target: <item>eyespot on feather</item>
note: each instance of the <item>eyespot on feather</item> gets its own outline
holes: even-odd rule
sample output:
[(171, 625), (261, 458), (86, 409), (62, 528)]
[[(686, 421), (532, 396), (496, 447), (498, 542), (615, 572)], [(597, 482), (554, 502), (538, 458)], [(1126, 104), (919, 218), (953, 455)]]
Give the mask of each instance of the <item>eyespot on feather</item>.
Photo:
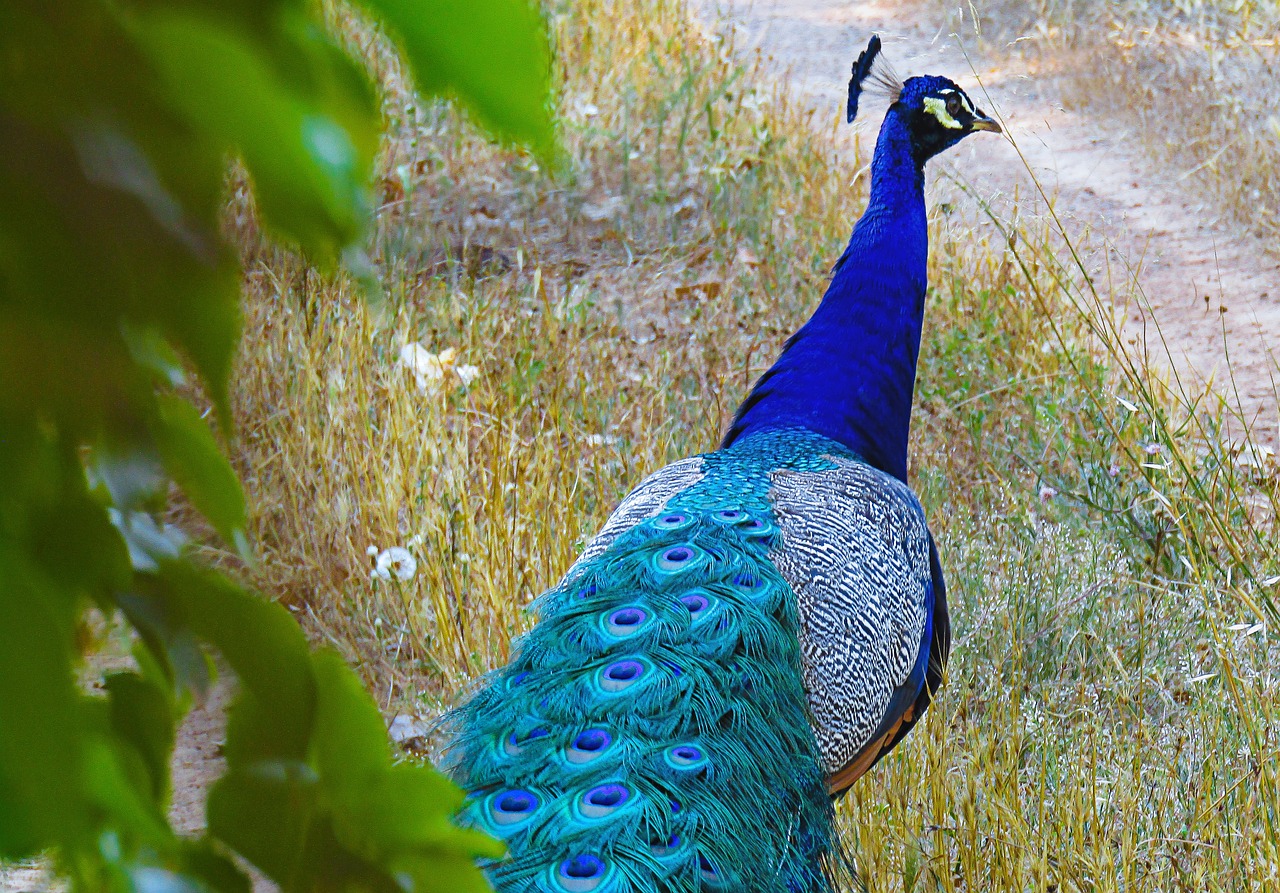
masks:
[(519, 754), (532, 741), (549, 736), (549, 732), (542, 728), (535, 728), (522, 737), (513, 731), (509, 734), (504, 743), (504, 749), (507, 755), (514, 756)]
[(572, 856), (560, 863), (551, 872), (554, 887), (569, 893), (589, 893), (604, 883), (609, 873), (609, 865), (597, 855), (584, 853)]
[(613, 746), (613, 736), (601, 729), (588, 729), (578, 734), (572, 743), (565, 751), (565, 758), (568, 762), (580, 765), (594, 761), (608, 751)]
[(513, 789), (494, 793), (489, 797), (486, 806), (486, 814), (498, 831), (507, 832), (516, 830), (531, 819), (541, 805), (538, 796), (532, 792), (524, 789)]
[(689, 525), (692, 519), (686, 512), (672, 511), (659, 516), (652, 522), (654, 527), (663, 530), (670, 530), (679, 529)]
[(664, 760), (669, 767), (683, 772), (698, 771), (708, 765), (710, 761), (704, 750), (699, 746), (689, 743), (684, 743), (668, 747), (663, 754)]
[(635, 658), (630, 658), (612, 662), (601, 669), (598, 674), (597, 681), (600, 689), (605, 693), (614, 694), (625, 691), (645, 678), (650, 668), (645, 661)]
[(632, 792), (625, 785), (617, 783), (606, 783), (592, 788), (584, 793), (577, 802), (577, 812), (585, 819), (601, 819), (609, 817), (626, 806), (632, 798)]
[(696, 590), (687, 593), (680, 597), (680, 601), (689, 612), (691, 618), (696, 619), (709, 609), (711, 605), (711, 600), (709, 594)]
[(679, 544), (664, 549), (656, 554), (654, 558), (654, 565), (660, 572), (669, 573), (683, 571), (695, 566), (699, 551), (696, 547), (689, 544)]
[(634, 635), (648, 625), (649, 615), (647, 611), (637, 606), (627, 606), (611, 611), (602, 618), (605, 631), (616, 637), (624, 637)]

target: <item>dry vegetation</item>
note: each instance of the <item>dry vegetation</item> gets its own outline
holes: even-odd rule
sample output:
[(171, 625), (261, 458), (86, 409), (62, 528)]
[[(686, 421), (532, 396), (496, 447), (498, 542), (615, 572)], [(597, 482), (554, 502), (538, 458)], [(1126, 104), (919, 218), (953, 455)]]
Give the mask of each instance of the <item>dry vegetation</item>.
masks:
[[(477, 673), (503, 663), (530, 598), (552, 583), (628, 488), (665, 461), (711, 448), (738, 399), (820, 297), (829, 269), (865, 199), (866, 148), (852, 156), (728, 47), (697, 32), (676, 0), (583, 0), (553, 7), (565, 156), (554, 173), (519, 152), (492, 147), (448, 106), (416, 101), (386, 48), (356, 20), (341, 23), (385, 83), (389, 131), (375, 250), (387, 283), (385, 309), (371, 313), (347, 285), (315, 276), (293, 257), (259, 246), (245, 217), (249, 331), (237, 377), (238, 460), (253, 502), (260, 559), (251, 580), (310, 618), (313, 630), (360, 665), (388, 712), (435, 713)], [(1266, 891), (1280, 884), (1280, 785), (1276, 775), (1280, 704), (1276, 630), (1278, 477), (1275, 464), (1246, 444), (1225, 445), (1210, 403), (1167, 386), (1122, 356), (1093, 295), (1049, 237), (1052, 221), (1025, 221), (1015, 235), (934, 207), (930, 300), (912, 452), (912, 477), (930, 516), (949, 576), (956, 641), (948, 685), (924, 724), (840, 806), (843, 830), (868, 890)], [(372, 577), (375, 550), (406, 547), (417, 563), (410, 579)], [(414, 374), (400, 359), (411, 343), (438, 357)]]
[[(970, 28), (975, 19), (987, 40), (1031, 55), (1062, 76), (1078, 104), (1116, 117), (1124, 126), (1133, 128), (1146, 148), (1171, 169), (1172, 179), (1212, 198), (1204, 213), (1223, 215), (1263, 237), (1280, 237), (1280, 118), (1274, 93), (1280, 81), (1280, 4), (1274, 0), (1094, 0), (1018, 2), (1011, 0), (978, 0), (967, 7)], [(949, 10), (966, 8), (947, 3)]]

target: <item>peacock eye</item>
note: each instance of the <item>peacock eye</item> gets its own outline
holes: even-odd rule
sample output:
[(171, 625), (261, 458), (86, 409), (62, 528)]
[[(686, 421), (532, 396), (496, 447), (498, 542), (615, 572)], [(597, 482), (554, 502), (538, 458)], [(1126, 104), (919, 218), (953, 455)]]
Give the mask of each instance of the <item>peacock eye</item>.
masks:
[(955, 93), (950, 93), (946, 99), (946, 111), (953, 117), (960, 113), (962, 106), (959, 95)]

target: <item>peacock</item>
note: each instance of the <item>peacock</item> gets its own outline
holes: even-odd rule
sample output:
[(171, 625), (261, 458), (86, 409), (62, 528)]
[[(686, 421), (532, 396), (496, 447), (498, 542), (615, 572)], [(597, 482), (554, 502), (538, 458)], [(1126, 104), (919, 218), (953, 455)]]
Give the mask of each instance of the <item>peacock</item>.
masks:
[(452, 718), (452, 772), (468, 793), (461, 821), (505, 840), (509, 855), (487, 867), (497, 890), (554, 893), (640, 893), (644, 891), (829, 891), (840, 854), (831, 802), (899, 742), (920, 718), (940, 682), (951, 639), (943, 574), (921, 505), (906, 482), (908, 432), (926, 292), (927, 230), (923, 188), (925, 162), (975, 131), (1001, 131), (951, 79), (927, 75), (900, 82), (876, 62), (881, 42), (875, 36), (853, 65), (846, 115), (853, 122), (865, 83), (891, 92), (871, 166), (870, 196), (820, 304), (750, 391), (717, 450), (673, 463), (650, 475), (626, 497), (557, 585), (535, 601), (536, 625)]

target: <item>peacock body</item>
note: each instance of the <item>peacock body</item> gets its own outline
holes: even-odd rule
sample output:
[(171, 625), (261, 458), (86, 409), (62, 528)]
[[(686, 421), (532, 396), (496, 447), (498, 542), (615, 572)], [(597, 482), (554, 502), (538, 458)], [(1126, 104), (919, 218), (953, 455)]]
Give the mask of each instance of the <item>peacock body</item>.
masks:
[[(720, 449), (671, 464), (647, 478), (624, 500), (558, 585), (537, 600), (538, 623), (515, 649), (515, 657), (455, 714), (454, 773), (469, 792), (463, 820), (507, 841), (510, 855), (489, 869), (498, 890), (585, 893), (616, 891), (825, 891), (835, 842), (832, 802), (915, 724), (939, 682), (949, 643), (944, 581), (922, 508), (905, 482), (907, 433), (924, 305), (927, 244), (923, 194), (923, 162), (975, 129), (998, 129), (946, 78), (914, 78), (898, 86), (877, 143), (870, 200), (820, 306), (744, 402)], [(880, 47), (875, 38), (853, 67), (849, 119)]]

